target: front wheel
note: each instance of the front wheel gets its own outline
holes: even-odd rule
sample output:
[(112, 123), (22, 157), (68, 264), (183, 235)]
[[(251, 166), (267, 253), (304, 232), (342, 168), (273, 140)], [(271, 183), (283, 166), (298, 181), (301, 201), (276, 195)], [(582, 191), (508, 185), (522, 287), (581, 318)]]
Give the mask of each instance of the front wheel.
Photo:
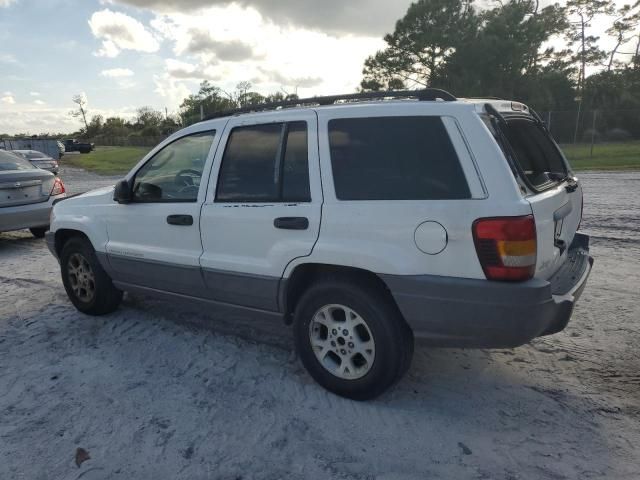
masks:
[(296, 308), (294, 318), (294, 332), (297, 351), (305, 368), (318, 383), (328, 390), (345, 397), (357, 400), (371, 399), (381, 394), (402, 377), (410, 363), (413, 351), (413, 335), (386, 291), (373, 286), (365, 287), (346, 281), (325, 281), (311, 287), (301, 298)]
[(101, 315), (113, 312), (119, 305), (122, 299), (123, 293), (114, 286), (110, 278), (99, 263), (94, 250), (89, 241), (83, 238), (76, 237), (65, 243), (60, 256), (60, 261), (63, 284), (70, 300), (79, 311), (91, 315)]

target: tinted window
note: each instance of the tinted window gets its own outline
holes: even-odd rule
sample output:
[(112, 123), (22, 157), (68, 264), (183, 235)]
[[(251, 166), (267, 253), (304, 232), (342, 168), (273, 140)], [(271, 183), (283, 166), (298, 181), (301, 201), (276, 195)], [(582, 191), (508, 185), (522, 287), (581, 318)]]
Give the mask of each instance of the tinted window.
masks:
[(152, 157), (135, 175), (133, 190), (134, 202), (173, 202), (196, 201), (204, 166), (215, 135), (215, 131), (209, 131), (187, 136), (179, 139), (166, 146)]
[(556, 179), (565, 177), (567, 172), (563, 158), (550, 137), (538, 124), (531, 120), (525, 119), (509, 119), (504, 130), (505, 135), (515, 155), (515, 159), (529, 181), (534, 187), (539, 188), (549, 184), (554, 184)]
[(0, 151), (0, 171), (25, 170), (31, 170), (36, 169), (29, 162), (18, 156), (14, 154), (1, 150)]
[(405, 200), (460, 199), (470, 198), (470, 192), (456, 153), (440, 117), (422, 117), (388, 117), (342, 119), (329, 121), (329, 136), (332, 167), (337, 198), (343, 200)]
[(219, 176), (216, 200), (223, 202), (269, 202), (294, 201), (301, 202), (310, 200), (309, 191), (307, 129), (305, 122), (286, 123), (258, 125), (234, 128), (229, 137), (223, 158)]
[(288, 201), (310, 201), (309, 173), (308, 164), (308, 144), (306, 123), (302, 122), (296, 122), (289, 125), (287, 136), (282, 178), (282, 192), (283, 200)]

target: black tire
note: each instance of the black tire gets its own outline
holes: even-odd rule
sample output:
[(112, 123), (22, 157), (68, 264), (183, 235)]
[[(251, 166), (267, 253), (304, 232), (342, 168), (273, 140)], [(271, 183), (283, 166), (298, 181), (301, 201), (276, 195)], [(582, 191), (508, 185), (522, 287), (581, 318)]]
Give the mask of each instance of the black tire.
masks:
[(49, 228), (50, 227), (47, 226), (43, 227), (33, 227), (29, 229), (32, 235), (37, 238), (44, 238), (45, 234), (49, 229)]
[[(303, 295), (296, 306), (294, 314), (294, 336), (297, 352), (306, 369), (316, 382), (328, 390), (338, 395), (356, 400), (367, 400), (379, 396), (400, 379), (409, 368), (413, 353), (413, 335), (387, 291), (374, 285), (341, 279), (328, 279), (311, 286)], [(324, 367), (317, 357), (311, 344), (311, 325), (315, 314), (328, 305), (343, 305), (354, 311), (365, 321), (373, 339), (375, 347), (375, 358), (364, 376), (354, 379), (340, 378)]]
[[(68, 296), (75, 307), (83, 313), (91, 315), (102, 315), (110, 313), (117, 309), (122, 300), (123, 292), (114, 286), (111, 279), (104, 270), (97, 259), (94, 249), (87, 239), (80, 237), (74, 237), (67, 241), (63, 246), (60, 257), (61, 273), (64, 286)], [(74, 259), (79, 258), (84, 258), (88, 264), (93, 275), (93, 295), (89, 298), (83, 298), (73, 290), (73, 279), (69, 272), (73, 267), (69, 260), (75, 255)]]

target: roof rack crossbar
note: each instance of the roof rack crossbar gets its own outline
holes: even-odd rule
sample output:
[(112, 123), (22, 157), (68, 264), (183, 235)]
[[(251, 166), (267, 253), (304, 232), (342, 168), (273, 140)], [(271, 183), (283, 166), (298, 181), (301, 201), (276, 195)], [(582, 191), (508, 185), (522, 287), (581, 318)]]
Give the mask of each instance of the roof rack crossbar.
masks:
[(450, 93), (444, 90), (435, 88), (427, 88), (419, 90), (379, 91), (327, 96), (314, 97), (301, 99), (295, 99), (251, 105), (236, 109), (231, 109), (218, 112), (208, 116), (203, 120), (208, 120), (247, 113), (259, 112), (289, 107), (299, 107), (315, 105), (331, 105), (341, 101), (350, 102), (348, 101), (402, 98), (415, 98), (421, 101), (433, 101), (437, 100), (450, 101), (455, 101), (458, 99)]

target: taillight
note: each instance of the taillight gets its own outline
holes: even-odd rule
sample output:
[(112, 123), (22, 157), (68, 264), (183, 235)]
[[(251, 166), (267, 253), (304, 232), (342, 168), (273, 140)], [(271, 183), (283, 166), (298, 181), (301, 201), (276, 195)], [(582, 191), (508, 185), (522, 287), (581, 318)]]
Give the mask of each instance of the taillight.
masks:
[(525, 216), (485, 218), (476, 220), (473, 224), (473, 236), (478, 257), (486, 277), (490, 280), (513, 281), (523, 281), (532, 278), (535, 272), (537, 246), (536, 237), (535, 221), (532, 215)]
[(66, 192), (64, 185), (62, 181), (59, 177), (56, 177), (54, 181), (53, 187), (50, 193), (51, 196), (59, 195)]

